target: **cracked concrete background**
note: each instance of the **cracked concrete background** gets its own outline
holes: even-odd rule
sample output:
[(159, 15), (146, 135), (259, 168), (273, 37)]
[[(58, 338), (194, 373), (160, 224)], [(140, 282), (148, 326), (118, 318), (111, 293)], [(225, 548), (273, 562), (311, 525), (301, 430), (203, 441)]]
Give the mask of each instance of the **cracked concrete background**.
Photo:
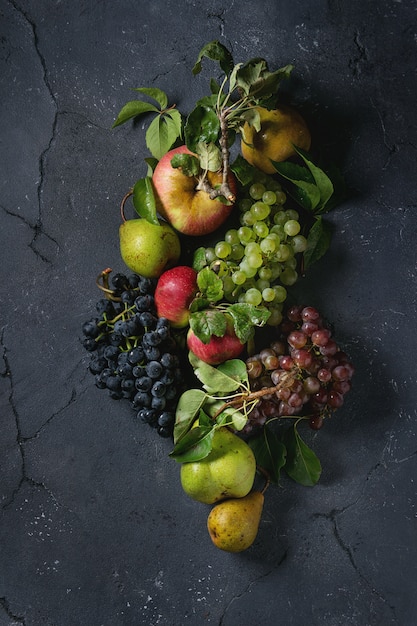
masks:
[[(1, 221), (0, 500), (0, 624), (10, 626), (188, 626), (257, 626), (261, 624), (333, 626), (413, 626), (417, 621), (416, 579), (417, 535), (416, 486), (417, 453), (414, 356), (416, 341), (416, 54), (417, 50), (416, 3), (410, 0), (350, 1), (330, 0), (197, 1), (87, 0), (0, 0), (0, 205)], [(259, 535), (251, 550), (236, 556), (221, 552), (212, 546), (206, 531), (207, 508), (188, 500), (180, 489), (178, 466), (167, 457), (171, 444), (134, 421), (130, 408), (113, 401), (95, 387), (79, 340), (81, 323), (90, 317), (98, 296), (94, 277), (107, 266), (123, 271), (117, 240), (120, 199), (145, 170), (146, 147), (141, 123), (110, 130), (113, 120), (136, 86), (159, 86), (185, 113), (206, 92), (213, 67), (208, 61), (198, 78), (190, 71), (203, 44), (217, 38), (232, 50), (236, 62), (263, 55), (273, 68), (294, 62), (295, 70), (289, 89), (312, 126), (314, 141), (342, 167), (353, 195), (331, 215), (335, 234), (330, 252), (297, 288), (303, 301), (317, 305), (334, 324), (336, 333), (357, 366), (354, 387), (343, 410), (310, 441), (323, 464), (323, 478), (313, 490), (298, 486), (283, 477), (281, 486), (269, 489)]]

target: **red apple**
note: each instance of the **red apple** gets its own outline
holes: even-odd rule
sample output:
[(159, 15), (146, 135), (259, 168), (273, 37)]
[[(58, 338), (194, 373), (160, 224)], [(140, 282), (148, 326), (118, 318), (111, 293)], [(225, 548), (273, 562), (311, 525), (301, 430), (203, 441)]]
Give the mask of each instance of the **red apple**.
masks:
[(187, 344), (189, 349), (201, 360), (212, 365), (217, 365), (227, 360), (236, 358), (242, 353), (244, 346), (237, 337), (232, 329), (228, 329), (226, 333), (223, 337), (211, 336), (210, 341), (206, 344), (201, 341), (190, 328), (187, 335)]
[[(155, 193), (158, 212), (178, 231), (186, 235), (199, 236), (213, 232), (228, 218), (234, 205), (225, 205), (219, 200), (210, 198), (206, 191), (196, 189), (198, 182), (197, 177), (187, 176), (178, 168), (172, 168), (171, 159), (177, 154), (193, 154), (185, 145), (173, 149), (165, 154), (157, 164), (152, 177)], [(222, 184), (222, 172), (208, 172), (208, 180), (213, 188)], [(237, 188), (235, 176), (230, 171), (228, 181), (232, 193), (236, 194)]]
[(197, 273), (193, 268), (186, 266), (178, 266), (166, 271), (159, 277), (154, 294), (155, 303), (158, 316), (167, 318), (173, 327), (178, 328), (183, 328), (187, 326), (190, 314), (189, 307), (198, 289), (197, 284)]

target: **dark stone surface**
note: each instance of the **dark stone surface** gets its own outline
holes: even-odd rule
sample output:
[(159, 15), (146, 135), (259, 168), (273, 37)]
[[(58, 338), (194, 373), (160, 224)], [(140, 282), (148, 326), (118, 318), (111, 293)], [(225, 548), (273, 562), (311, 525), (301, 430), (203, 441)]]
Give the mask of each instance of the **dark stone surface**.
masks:
[[(1, 117), (0, 152), (1, 265), (0, 468), (1, 492), (0, 545), (0, 624), (35, 626), (191, 625), (256, 626), (260, 624), (353, 626), (413, 626), (417, 621), (415, 583), (417, 575), (416, 490), (417, 450), (415, 397), (416, 275), (416, 4), (410, 0), (282, 2), (120, 1), (0, 0)], [(167, 457), (171, 444), (135, 423), (129, 409), (95, 388), (79, 338), (81, 323), (90, 316), (97, 297), (94, 278), (103, 267), (122, 269), (117, 237), (120, 198), (145, 171), (142, 159), (147, 155), (140, 124), (109, 130), (119, 109), (131, 96), (131, 87), (158, 86), (186, 113), (207, 89), (210, 64), (199, 78), (190, 73), (201, 46), (216, 37), (232, 50), (236, 62), (263, 55), (274, 69), (291, 61), (296, 67), (290, 91), (312, 125), (315, 141), (338, 159), (355, 194), (331, 215), (336, 230), (331, 251), (298, 287), (304, 300), (319, 306), (334, 323), (339, 338), (357, 365), (354, 389), (335, 419), (314, 438), (313, 445), (323, 464), (323, 478), (314, 489), (300, 487), (283, 478), (281, 486), (269, 489), (258, 539), (250, 550), (238, 556), (217, 551), (206, 533), (207, 507), (188, 500), (180, 488), (178, 466)]]

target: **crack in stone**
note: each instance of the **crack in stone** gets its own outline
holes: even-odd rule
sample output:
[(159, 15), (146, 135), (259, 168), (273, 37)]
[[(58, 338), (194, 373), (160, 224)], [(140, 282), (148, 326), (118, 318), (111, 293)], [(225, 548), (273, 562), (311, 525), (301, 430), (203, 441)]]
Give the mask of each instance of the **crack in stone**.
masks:
[(366, 48), (360, 41), (359, 37), (359, 33), (356, 31), (354, 34), (353, 41), (358, 51), (358, 55), (349, 60), (348, 66), (352, 71), (354, 77), (358, 77), (361, 72), (361, 64), (368, 62), (368, 57)]
[[(352, 549), (345, 542), (342, 537), (338, 524), (337, 518), (350, 508), (356, 504), (359, 498), (354, 502), (341, 509), (334, 509), (328, 513), (318, 513), (313, 515), (313, 518), (319, 518), (327, 520), (332, 524), (333, 534), (337, 543), (346, 555), (353, 569), (359, 577), (376, 597), (382, 602), (388, 606), (394, 618), (396, 618), (395, 606), (389, 603), (385, 597), (377, 590), (363, 573), (355, 561)], [(377, 468), (373, 468), (371, 472)]]
[(0, 605), (3, 609), (7, 616), (10, 620), (13, 620), (13, 624), (22, 624), (23, 626), (27, 623), (26, 622), (25, 618), (15, 615), (12, 611), (9, 603), (5, 597), (0, 597)]
[(25, 449), (24, 444), (31, 439), (38, 436), (41, 430), (54, 418), (74, 402), (77, 396), (75, 388), (73, 388), (69, 401), (52, 415), (50, 417), (32, 437), (23, 437), (21, 432), (20, 419), (16, 406), (14, 398), (14, 389), (13, 378), (8, 357), (8, 350), (5, 344), (4, 337), (4, 333), (5, 329), (3, 328), (0, 335), (0, 345), (2, 349), (2, 358), (4, 366), (1, 372), (1, 377), (9, 380), (10, 389), (8, 401), (15, 419), (16, 435), (16, 442), (19, 449), (21, 460), (21, 465), (20, 478), (17, 486), (12, 492), (9, 498), (3, 503), (2, 508), (4, 510), (11, 506), (25, 482), (33, 487), (41, 488), (46, 491), (53, 501), (59, 506), (61, 506), (53, 494), (43, 482), (38, 482), (27, 476), (26, 467)]
[(270, 570), (259, 576), (255, 579), (249, 582), (243, 590), (232, 598), (228, 603), (225, 608), (221, 616), (219, 621), (218, 626), (223, 626), (226, 615), (229, 609), (234, 602), (237, 601), (250, 591), (251, 587), (258, 583), (261, 580), (268, 577), (272, 573), (279, 567), (280, 567), (287, 557), (288, 551), (286, 550), (278, 562), (275, 567), (271, 568)]
[(395, 153), (399, 151), (398, 145), (394, 143), (390, 145), (387, 139), (387, 134), (385, 124), (382, 115), (377, 107), (374, 102), (372, 98), (370, 98), (371, 105), (375, 110), (379, 119), (382, 131), (383, 140), (383, 144), (384, 144), (388, 151), (388, 156), (386, 161), (382, 168), (384, 171), (388, 168), (392, 158)]
[(57, 102), (48, 78), (48, 72), (45, 58), (40, 50), (36, 24), (30, 17), (28, 13), (13, 0), (9, 0), (18, 13), (20, 13), (30, 27), (32, 32), (34, 48), (42, 68), (43, 74), (43, 81), (47, 91), (55, 107), (55, 114), (53, 119), (50, 139), (38, 158), (39, 168), (39, 180), (37, 188), (38, 212), (38, 218), (33, 228), (34, 234), (30, 247), (41, 260), (47, 263), (51, 261), (37, 249), (37, 242), (40, 235), (44, 234), (42, 226), (42, 195), (45, 182), (46, 170), (46, 162), (48, 154), (54, 142), (56, 135), (58, 112)]

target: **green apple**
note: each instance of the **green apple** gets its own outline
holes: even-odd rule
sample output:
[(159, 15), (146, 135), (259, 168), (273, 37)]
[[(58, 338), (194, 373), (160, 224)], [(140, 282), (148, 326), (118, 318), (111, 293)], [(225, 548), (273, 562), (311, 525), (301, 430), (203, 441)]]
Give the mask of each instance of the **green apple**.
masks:
[(143, 218), (122, 221), (119, 230), (120, 253), (125, 264), (134, 272), (148, 278), (158, 278), (163, 272), (176, 264), (180, 256), (181, 248), (178, 236), (171, 226), (165, 222), (159, 221), (159, 224), (154, 224)]
[(197, 501), (209, 504), (228, 498), (240, 498), (246, 496), (252, 488), (256, 471), (256, 461), (252, 450), (246, 442), (225, 427), (220, 427), (214, 433), (212, 443), (212, 449), (207, 457), (199, 461), (188, 462), (181, 465), (180, 475), (182, 487), (187, 495)]

